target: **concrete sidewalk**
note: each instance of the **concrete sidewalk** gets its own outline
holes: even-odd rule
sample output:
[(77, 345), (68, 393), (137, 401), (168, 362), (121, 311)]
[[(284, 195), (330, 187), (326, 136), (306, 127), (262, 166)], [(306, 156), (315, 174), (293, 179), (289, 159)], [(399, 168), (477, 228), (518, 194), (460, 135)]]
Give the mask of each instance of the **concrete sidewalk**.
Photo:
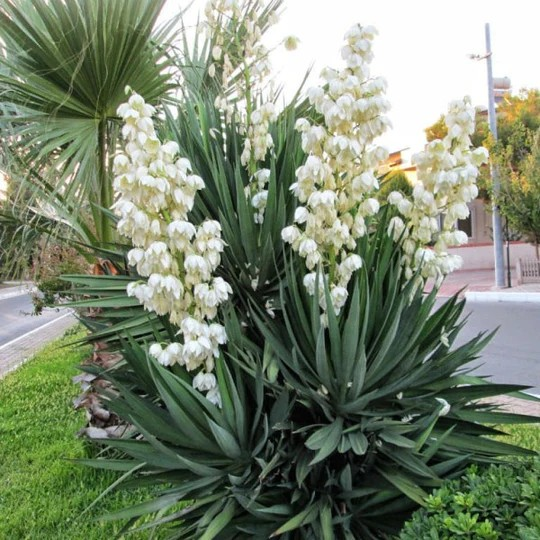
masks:
[(70, 328), (76, 324), (78, 320), (71, 310), (66, 312), (59, 317), (1, 346), (0, 347), (0, 379), (29, 360), (45, 346), (51, 341), (60, 337)]
[(525, 400), (505, 395), (501, 396), (498, 396), (490, 400), (485, 400), (496, 404), (500, 407), (501, 411), (509, 412), (519, 414), (534, 416), (538, 416), (538, 423), (540, 423), (540, 401)]
[[(448, 297), (458, 294), (472, 301), (511, 302), (531, 302), (540, 303), (540, 283), (532, 283), (517, 285), (517, 280), (515, 275), (511, 275), (512, 287), (499, 288), (494, 285), (495, 281), (494, 270), (461, 270), (448, 275), (439, 290), (438, 296), (443, 297)], [(428, 289), (432, 287), (428, 283)]]

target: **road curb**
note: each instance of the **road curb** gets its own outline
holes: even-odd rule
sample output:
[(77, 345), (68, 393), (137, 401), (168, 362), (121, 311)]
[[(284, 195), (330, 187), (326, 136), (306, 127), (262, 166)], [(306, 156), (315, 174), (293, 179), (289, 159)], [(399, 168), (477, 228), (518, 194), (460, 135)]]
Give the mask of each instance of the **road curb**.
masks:
[(536, 303), (540, 303), (540, 292), (517, 292), (495, 291), (465, 291), (465, 297), (468, 301), (483, 302), (513, 302)]
[(21, 285), (7, 288), (3, 289), (0, 289), (0, 300), (2, 300), (26, 294), (30, 294), (36, 291), (36, 286), (29, 284), (23, 284)]

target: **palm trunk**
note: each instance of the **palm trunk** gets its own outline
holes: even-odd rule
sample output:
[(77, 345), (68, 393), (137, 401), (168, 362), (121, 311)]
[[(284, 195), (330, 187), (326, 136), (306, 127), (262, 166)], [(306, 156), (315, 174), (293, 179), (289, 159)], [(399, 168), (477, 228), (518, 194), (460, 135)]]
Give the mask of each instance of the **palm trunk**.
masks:
[[(79, 435), (85, 434), (91, 437), (98, 437), (119, 436), (125, 428), (119, 425), (119, 418), (107, 410), (102, 403), (99, 391), (111, 385), (98, 375), (85, 373), (73, 378), (74, 382), (81, 384), (83, 390), (74, 403), (76, 409), (82, 408), (86, 409), (87, 426), (80, 431)], [(92, 208), (96, 230), (97, 238), (102, 247), (108, 248), (114, 239), (114, 230), (112, 222), (102, 209), (108, 209), (112, 206), (113, 192), (109, 163), (109, 147), (111, 143), (109, 135), (107, 118), (101, 118), (98, 127), (98, 167), (97, 171), (98, 179), (97, 208)], [(102, 342), (95, 342), (93, 353), (84, 363), (105, 370), (111, 369), (121, 359), (121, 355), (108, 351), (107, 344)], [(116, 275), (120, 272), (111, 261), (99, 258), (96, 253), (93, 275)], [(88, 317), (92, 318), (97, 313), (87, 313)]]

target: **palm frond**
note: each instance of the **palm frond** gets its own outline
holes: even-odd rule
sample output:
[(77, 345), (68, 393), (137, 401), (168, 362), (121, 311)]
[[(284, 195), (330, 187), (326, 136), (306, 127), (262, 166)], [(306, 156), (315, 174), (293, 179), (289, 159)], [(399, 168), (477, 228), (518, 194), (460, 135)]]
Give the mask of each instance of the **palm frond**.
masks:
[(116, 108), (125, 100), (125, 85), (130, 85), (152, 102), (156, 102), (172, 88), (172, 65), (164, 52), (172, 37), (172, 21), (162, 28), (156, 28), (157, 19), (165, 0), (50, 0), (21, 1), (7, 0), (0, 8), (0, 38), (5, 44), (0, 59), (0, 93), (3, 103), (3, 112), (0, 122), (3, 137), (9, 140), (9, 147), (4, 149), (6, 168), (11, 182), (20, 186), (16, 191), (26, 205), (37, 207), (36, 201), (50, 203), (57, 207), (65, 205), (62, 213), (84, 221), (87, 228), (92, 230), (98, 242), (109, 242), (112, 238), (112, 225), (98, 207), (109, 208), (113, 198), (111, 162), (118, 138)]

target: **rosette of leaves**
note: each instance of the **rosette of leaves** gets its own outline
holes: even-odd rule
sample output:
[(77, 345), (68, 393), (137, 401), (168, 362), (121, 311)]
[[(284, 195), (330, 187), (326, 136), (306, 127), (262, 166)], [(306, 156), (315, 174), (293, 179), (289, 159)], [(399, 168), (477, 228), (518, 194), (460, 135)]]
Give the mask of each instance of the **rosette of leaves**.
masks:
[(227, 317), (228, 349), (216, 366), (223, 407), (214, 406), (190, 386), (191, 376), (177, 365), (170, 370), (158, 365), (134, 342), (123, 347), (128, 367), (117, 376), (106, 374), (118, 392), (105, 395), (109, 408), (136, 428), (138, 435), (119, 440), (102, 440), (105, 446), (122, 452), (119, 459), (87, 460), (88, 465), (124, 471), (130, 486), (153, 485), (162, 489), (155, 499), (109, 516), (108, 519), (128, 519), (127, 528), (146, 513), (156, 517), (139, 528), (163, 527), (170, 538), (219, 539), (279, 537), (285, 539), (379, 538), (398, 531), (405, 520), (445, 478), (459, 477), (471, 463), (491, 463), (506, 455), (526, 455), (532, 452), (488, 437), (502, 432), (491, 425), (538, 421), (533, 417), (505, 413), (483, 399), (526, 388), (522, 386), (495, 384), (471, 374), (467, 364), (477, 357), (490, 336), (480, 335), (462, 346), (452, 346), (462, 324), (463, 301), (453, 298), (438, 307), (434, 292), (426, 296), (412, 281), (405, 281), (400, 264), (400, 248), (387, 235), (387, 220), (384, 216), (371, 224), (372, 232), (358, 243), (365, 264), (350, 282), (348, 302), (338, 317), (329, 306), (327, 327), (321, 324), (319, 302), (304, 291), (295, 258), (284, 257), (285, 275), (280, 288), (280, 310), (273, 318), (254, 302), (249, 317), (259, 332), (246, 331), (244, 321), (231, 306)]

